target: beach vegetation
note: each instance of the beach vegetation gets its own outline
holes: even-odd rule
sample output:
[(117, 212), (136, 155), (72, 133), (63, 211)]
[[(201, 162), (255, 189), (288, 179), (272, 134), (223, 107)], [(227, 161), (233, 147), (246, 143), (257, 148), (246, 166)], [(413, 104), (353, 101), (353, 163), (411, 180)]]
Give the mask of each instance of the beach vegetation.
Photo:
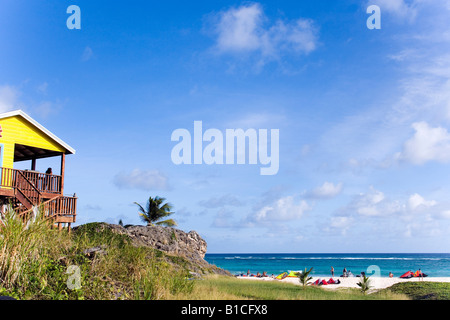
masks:
[[(304, 290), (298, 290), (300, 285), (278, 281), (255, 281), (238, 279), (234, 277), (214, 275), (202, 276), (201, 280), (193, 280), (189, 272), (189, 262), (182, 257), (168, 255), (161, 251), (148, 247), (134, 246), (128, 235), (114, 232), (100, 223), (90, 223), (74, 228), (71, 233), (63, 232), (51, 227), (50, 222), (39, 214), (26, 222), (11, 209), (1, 216), (0, 229), (0, 294), (18, 299), (33, 300), (131, 300), (165, 299), (192, 300), (364, 300), (434, 299), (441, 300), (450, 300), (450, 283), (437, 283), (424, 281), (399, 283), (389, 288), (362, 295), (357, 288), (328, 289), (317, 286), (304, 285)], [(306, 284), (312, 269), (302, 272)]]
[(309, 282), (312, 278), (313, 277), (309, 276), (313, 269), (312, 266), (308, 271), (306, 267), (303, 271), (297, 273), (297, 277), (299, 278), (299, 281), (303, 288), (305, 288), (309, 283)]
[(441, 282), (421, 281), (415, 282), (409, 282), (397, 283), (392, 286), (388, 288), (383, 290), (391, 293), (402, 294), (407, 296), (413, 300), (450, 300), (450, 283), (446, 282)]
[(118, 234), (107, 228), (102, 228), (100, 223), (90, 223), (74, 228), (70, 234), (51, 227), (50, 222), (38, 216), (26, 222), (10, 210), (3, 215), (0, 230), (0, 294), (23, 300), (117, 300), (170, 299), (182, 293), (188, 295), (193, 289), (196, 282), (189, 280), (188, 263), (181, 257), (174, 259), (162, 252), (153, 248), (133, 246), (129, 237), (123, 234)]
[(140, 204), (136, 202), (135, 203), (138, 207), (140, 216), (143, 222), (147, 223), (147, 225), (152, 225), (154, 224), (164, 226), (172, 227), (177, 225), (176, 221), (172, 219), (161, 220), (173, 214), (172, 209), (172, 205), (168, 203), (163, 202), (167, 199), (157, 196), (155, 198), (149, 197), (145, 207)]
[(361, 277), (359, 282), (356, 284), (359, 286), (362, 293), (366, 294), (367, 292), (371, 287), (371, 282), (370, 278), (365, 275), (362, 276), (364, 277)]
[(263, 281), (240, 279), (233, 277), (217, 275), (209, 275), (202, 280), (197, 282), (192, 291), (187, 295), (183, 293), (178, 294), (174, 299), (183, 300), (408, 300), (407, 296), (401, 293), (397, 293), (384, 291), (379, 293), (377, 292), (363, 296), (357, 288), (326, 289), (318, 286), (306, 286), (304, 290), (299, 290), (299, 285), (297, 284), (278, 281)]

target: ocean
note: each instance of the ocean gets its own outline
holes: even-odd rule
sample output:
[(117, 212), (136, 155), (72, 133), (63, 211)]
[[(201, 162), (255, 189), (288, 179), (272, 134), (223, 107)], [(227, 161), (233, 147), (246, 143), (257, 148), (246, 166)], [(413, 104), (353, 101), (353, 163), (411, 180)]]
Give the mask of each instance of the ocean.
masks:
[(422, 272), (431, 277), (450, 277), (450, 253), (371, 253), (307, 254), (290, 254), (277, 253), (275, 254), (206, 254), (205, 259), (208, 262), (228, 271), (234, 275), (246, 274), (249, 269), (251, 274), (263, 273), (265, 271), (269, 276), (276, 275), (286, 271), (298, 271), (313, 268), (311, 276), (331, 276), (331, 267), (334, 267), (334, 276), (338, 277), (342, 275), (344, 267), (348, 271), (355, 275), (365, 272), (367, 276), (374, 275), (384, 277), (388, 277), (391, 271), (396, 278), (408, 271), (414, 271), (421, 269)]

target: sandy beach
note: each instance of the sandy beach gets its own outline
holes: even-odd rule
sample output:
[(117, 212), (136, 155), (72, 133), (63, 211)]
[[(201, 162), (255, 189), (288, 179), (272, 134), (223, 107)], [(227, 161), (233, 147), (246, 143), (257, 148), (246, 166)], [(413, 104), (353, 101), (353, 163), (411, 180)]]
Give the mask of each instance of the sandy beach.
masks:
[[(389, 287), (399, 282), (414, 282), (421, 281), (444, 282), (450, 282), (450, 277), (427, 277), (422, 280), (418, 278), (403, 279), (399, 278), (379, 277), (371, 277), (371, 290), (375, 290), (382, 289)], [(328, 289), (349, 288), (360, 288), (357, 284), (361, 278), (359, 277), (333, 277), (334, 280), (340, 279), (340, 284), (322, 285), (321, 287)], [(242, 279), (252, 281), (252, 280), (259, 281), (277, 281), (291, 283), (300, 285), (298, 278), (286, 278), (282, 280), (278, 280), (270, 277), (243, 277), (239, 276), (235, 278)], [(309, 282), (314, 282), (318, 279), (324, 279), (328, 281), (331, 277), (315, 277)]]

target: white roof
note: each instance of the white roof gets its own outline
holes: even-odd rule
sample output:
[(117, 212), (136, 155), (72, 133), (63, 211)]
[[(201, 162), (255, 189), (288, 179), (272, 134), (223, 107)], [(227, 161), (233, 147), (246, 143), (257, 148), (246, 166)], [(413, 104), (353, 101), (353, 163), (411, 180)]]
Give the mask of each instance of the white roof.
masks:
[(0, 119), (1, 119), (14, 116), (21, 116), (32, 124), (52, 139), (63, 147), (72, 154), (75, 154), (75, 149), (74, 149), (55, 135), (24, 112), (21, 110), (15, 110), (10, 112), (2, 113), (0, 115)]

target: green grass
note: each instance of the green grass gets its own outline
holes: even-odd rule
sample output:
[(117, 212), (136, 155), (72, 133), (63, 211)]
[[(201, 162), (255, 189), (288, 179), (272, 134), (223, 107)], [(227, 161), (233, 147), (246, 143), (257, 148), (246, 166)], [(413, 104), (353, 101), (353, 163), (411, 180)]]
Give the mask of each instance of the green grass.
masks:
[[(0, 295), (8, 295), (17, 299), (58, 300), (74, 300), (78, 299), (93, 300), (128, 299), (138, 300), (147, 299), (232, 300), (366, 300), (432, 299), (445, 300), (450, 299), (450, 283), (416, 282), (400, 283), (375, 293), (365, 295), (358, 289), (345, 289), (329, 290), (319, 287), (302, 286), (274, 281), (258, 281), (242, 280), (231, 277), (212, 275), (200, 280), (188, 280), (190, 263), (182, 257), (169, 256), (160, 251), (146, 247), (135, 247), (128, 236), (115, 233), (100, 223), (92, 223), (81, 226), (70, 234), (50, 228), (46, 221), (38, 218), (32, 223), (25, 224), (12, 212), (8, 212), (3, 218), (3, 224), (0, 228)], [(99, 247), (103, 250), (94, 256), (88, 257), (83, 251), (94, 247)], [(68, 272), (74, 265), (80, 273), (78, 278), (75, 273)], [(78, 283), (73, 279), (78, 279), (80, 287), (69, 285)]]
[(407, 295), (410, 299), (415, 300), (450, 300), (450, 283), (435, 282), (423, 281), (418, 282), (412, 282), (398, 283), (385, 290), (394, 293), (401, 293)]
[[(188, 272), (186, 268), (187, 263), (181, 258), (175, 259), (178, 263), (163, 253), (150, 248), (133, 246), (128, 236), (117, 234), (97, 223), (84, 225), (70, 234), (50, 228), (46, 221), (38, 218), (33, 223), (25, 224), (12, 212), (8, 212), (3, 219), (4, 225), (0, 227), (0, 295), (8, 295), (17, 299), (60, 300), (90, 299), (95, 300), (124, 299), (170, 299), (175, 295), (182, 293), (188, 294), (193, 290), (194, 282), (187, 280)], [(104, 248), (102, 253), (89, 258), (82, 251), (97, 246)], [(79, 269), (79, 276), (70, 272), (72, 265)], [(73, 279), (77, 279), (82, 287), (71, 285), (78, 283)]]
[(336, 290), (328, 290), (320, 287), (302, 286), (289, 283), (274, 281), (256, 281), (237, 279), (232, 277), (220, 276), (210, 276), (205, 279), (197, 282), (193, 292), (187, 296), (179, 295), (177, 299), (182, 299), (221, 300), (240, 300), (244, 299), (255, 300), (403, 300), (408, 298), (401, 293), (397, 293), (385, 291), (368, 295), (364, 295), (359, 289), (344, 288)]
[(198, 281), (192, 293), (188, 296), (178, 296), (178, 299), (231, 300), (239, 300), (243, 299), (256, 300), (450, 300), (450, 283), (436, 282), (410, 282), (398, 283), (388, 288), (369, 294), (362, 293), (360, 289), (344, 288), (333, 290), (320, 287), (314, 287), (308, 286), (304, 288), (299, 285), (274, 281), (260, 281), (242, 280), (230, 277), (218, 276), (209, 276), (206, 280)]

